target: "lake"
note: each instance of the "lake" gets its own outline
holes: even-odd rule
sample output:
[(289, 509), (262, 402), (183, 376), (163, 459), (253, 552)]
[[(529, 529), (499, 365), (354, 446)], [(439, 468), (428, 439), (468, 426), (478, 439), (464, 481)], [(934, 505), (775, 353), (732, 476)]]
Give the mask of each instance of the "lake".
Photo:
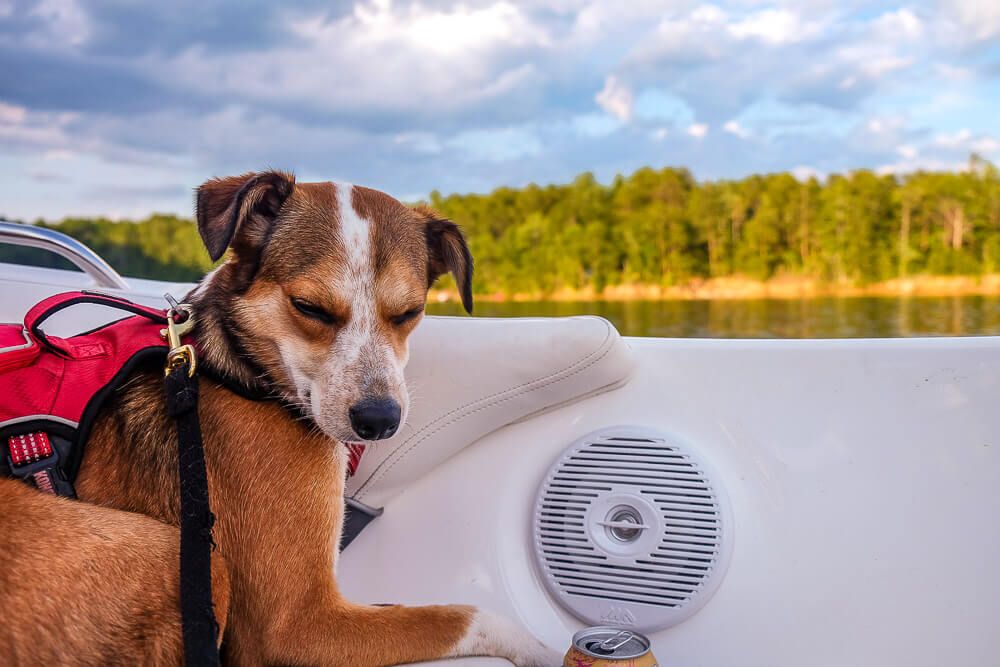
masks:
[[(478, 302), (475, 308), (476, 316), (496, 317), (568, 316), (582, 314), (600, 315), (612, 321), (623, 335), (633, 336), (736, 338), (817, 338), (896, 337), (957, 335), (1000, 335), (1000, 296), (958, 296), (954, 297), (867, 297), (792, 299), (554, 302)], [(461, 306), (453, 303), (428, 304), (428, 313), (455, 315), (462, 313)]]

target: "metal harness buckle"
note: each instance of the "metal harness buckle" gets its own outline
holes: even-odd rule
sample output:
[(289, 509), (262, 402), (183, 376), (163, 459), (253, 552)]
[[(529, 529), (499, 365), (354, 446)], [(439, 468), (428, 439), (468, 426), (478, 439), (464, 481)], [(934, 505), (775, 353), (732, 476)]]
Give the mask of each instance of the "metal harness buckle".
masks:
[(187, 373), (190, 378), (196, 374), (197, 359), (194, 347), (189, 344), (183, 344), (182, 337), (193, 330), (195, 323), (190, 304), (177, 304), (169, 309), (167, 315), (167, 327), (160, 331), (160, 335), (167, 341), (170, 348), (167, 355), (164, 371), (166, 376), (175, 368), (187, 364), (188, 368)]

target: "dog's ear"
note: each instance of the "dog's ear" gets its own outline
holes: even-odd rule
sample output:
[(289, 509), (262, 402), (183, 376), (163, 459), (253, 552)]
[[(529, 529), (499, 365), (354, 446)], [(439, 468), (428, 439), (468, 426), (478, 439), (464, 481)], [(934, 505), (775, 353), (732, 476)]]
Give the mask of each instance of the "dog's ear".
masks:
[(473, 309), (472, 285), (473, 267), (473, 260), (465, 239), (458, 225), (428, 209), (419, 209), (426, 219), (425, 234), (428, 250), (428, 288), (442, 274), (450, 272), (454, 277), (461, 296), (462, 303), (466, 311), (471, 314)]
[[(212, 260), (218, 260), (231, 244), (238, 253), (242, 249), (258, 250), (269, 234), (270, 226), (287, 198), (293, 192), (295, 181), (293, 175), (276, 170), (208, 180), (196, 192), (196, 213), (199, 232)], [(238, 237), (242, 243), (233, 243)]]

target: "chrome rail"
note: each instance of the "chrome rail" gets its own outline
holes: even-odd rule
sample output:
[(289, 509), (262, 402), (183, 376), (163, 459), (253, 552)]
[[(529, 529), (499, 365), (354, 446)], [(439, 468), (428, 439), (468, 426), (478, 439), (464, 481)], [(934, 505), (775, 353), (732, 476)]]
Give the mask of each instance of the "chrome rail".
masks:
[(127, 282), (102, 258), (86, 245), (63, 233), (53, 230), (20, 223), (14, 223), (0, 219), (0, 243), (44, 249), (65, 258), (93, 279), (99, 287), (123, 290), (129, 290)]

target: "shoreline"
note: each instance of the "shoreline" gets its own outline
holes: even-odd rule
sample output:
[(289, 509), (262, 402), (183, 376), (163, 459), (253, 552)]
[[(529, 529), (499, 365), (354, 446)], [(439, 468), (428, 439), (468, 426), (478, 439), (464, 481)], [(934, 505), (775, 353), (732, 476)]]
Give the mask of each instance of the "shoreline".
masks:
[[(655, 285), (637, 284), (608, 286), (600, 295), (591, 288), (577, 290), (563, 289), (551, 293), (475, 294), (476, 300), (484, 302), (572, 302), (701, 300), (804, 299), (826, 297), (842, 298), (859, 297), (927, 297), (1000, 296), (1000, 273), (977, 276), (930, 276), (920, 275), (864, 285), (824, 282), (814, 279), (788, 276), (762, 281), (739, 277), (732, 277), (698, 280), (682, 285), (665, 287)], [(438, 303), (459, 302), (459, 294), (453, 289), (431, 289), (427, 301)]]

